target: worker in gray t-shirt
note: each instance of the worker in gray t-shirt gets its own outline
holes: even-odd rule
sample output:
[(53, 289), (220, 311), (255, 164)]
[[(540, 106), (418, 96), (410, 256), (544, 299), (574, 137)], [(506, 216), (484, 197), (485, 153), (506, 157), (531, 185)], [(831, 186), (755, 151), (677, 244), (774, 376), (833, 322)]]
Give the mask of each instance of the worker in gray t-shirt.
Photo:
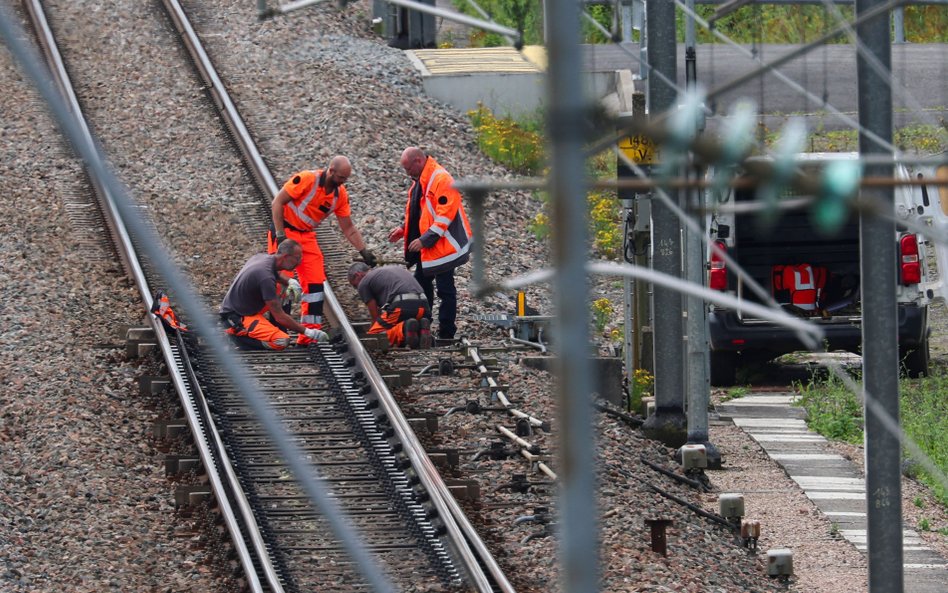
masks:
[(371, 334), (386, 333), (391, 346), (407, 345), (411, 348), (429, 348), (432, 343), (430, 332), (430, 314), (428, 302), (421, 286), (410, 272), (404, 267), (393, 265), (371, 269), (366, 264), (359, 262), (349, 267), (348, 276), (350, 284), (357, 289), (361, 299), (367, 306), (374, 323), (367, 332)]
[(293, 270), (300, 262), (302, 251), (300, 244), (293, 240), (287, 239), (281, 243), (275, 254), (258, 253), (251, 257), (236, 276), (222, 302), (219, 314), (226, 327), (226, 331), (240, 348), (279, 350), (285, 349), (291, 342), (284, 328), (300, 333), (317, 342), (328, 340), (328, 334), (318, 329), (305, 327), (293, 319), (283, 308), (282, 296), (298, 302), (302, 292), (298, 280), (286, 278), (278, 273), (283, 270)]

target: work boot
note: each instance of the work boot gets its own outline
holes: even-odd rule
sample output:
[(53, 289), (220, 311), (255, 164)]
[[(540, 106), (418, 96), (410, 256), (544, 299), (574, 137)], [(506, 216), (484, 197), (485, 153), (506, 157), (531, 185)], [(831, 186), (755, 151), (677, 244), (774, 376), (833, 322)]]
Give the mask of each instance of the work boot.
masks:
[(433, 339), (430, 330), (431, 323), (430, 319), (424, 317), (419, 320), (419, 345), (421, 349), (430, 349), (433, 344)]
[(419, 323), (417, 319), (412, 318), (405, 321), (404, 325), (405, 345), (411, 349), (417, 349), (419, 346), (419, 341), (420, 337), (419, 332)]

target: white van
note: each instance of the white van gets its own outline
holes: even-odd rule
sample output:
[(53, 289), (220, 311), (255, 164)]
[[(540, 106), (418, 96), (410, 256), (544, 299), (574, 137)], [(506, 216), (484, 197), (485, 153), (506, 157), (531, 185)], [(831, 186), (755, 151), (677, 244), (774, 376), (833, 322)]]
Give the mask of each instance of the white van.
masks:
[[(853, 212), (835, 233), (822, 233), (811, 219), (811, 208), (783, 209), (769, 225), (758, 212), (742, 211), (740, 207), (756, 200), (755, 189), (732, 189), (708, 198), (708, 205), (717, 206), (709, 220), (710, 237), (785, 310), (821, 326), (827, 350), (861, 351), (860, 240), (858, 216)], [(915, 223), (908, 226), (899, 223), (894, 240), (897, 246), (898, 283), (897, 287), (899, 356), (906, 374), (912, 378), (927, 374), (929, 365), (929, 338), (928, 307), (933, 298), (942, 296), (927, 255), (934, 251), (928, 239), (917, 231), (918, 227), (930, 227), (947, 220), (936, 185), (896, 186), (895, 205), (897, 220)], [(805, 348), (794, 331), (768, 321), (714, 305), (709, 312), (710, 365), (712, 386), (733, 386), (739, 365), (756, 364)], [(756, 302), (765, 302), (718, 256), (709, 249), (709, 288)], [(831, 159), (857, 159), (857, 154), (802, 154), (798, 162), (803, 170), (816, 172)], [(929, 179), (937, 173), (931, 168), (909, 169), (900, 165), (896, 170), (897, 177)], [(942, 166), (938, 173), (948, 175), (948, 166)], [(780, 200), (802, 197), (789, 195)]]

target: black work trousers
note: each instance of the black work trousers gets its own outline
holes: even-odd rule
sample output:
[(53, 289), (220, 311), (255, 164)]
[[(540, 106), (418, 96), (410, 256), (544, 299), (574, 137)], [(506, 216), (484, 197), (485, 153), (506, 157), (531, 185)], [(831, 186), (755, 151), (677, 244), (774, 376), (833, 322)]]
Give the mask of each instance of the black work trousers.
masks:
[(433, 310), (435, 289), (436, 285), (439, 300), (438, 313), (438, 324), (437, 338), (442, 339), (453, 339), (457, 330), (456, 324), (457, 308), (457, 294), (453, 269), (436, 275), (426, 277), (423, 272), (421, 264), (417, 264), (413, 275), (422, 287), (430, 305), (429, 310)]

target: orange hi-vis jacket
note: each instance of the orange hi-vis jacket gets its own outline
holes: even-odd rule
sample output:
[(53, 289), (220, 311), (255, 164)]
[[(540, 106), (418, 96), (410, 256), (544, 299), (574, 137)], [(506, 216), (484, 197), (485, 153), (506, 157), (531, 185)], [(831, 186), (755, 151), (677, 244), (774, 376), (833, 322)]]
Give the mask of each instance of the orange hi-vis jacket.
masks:
[(351, 216), (348, 194), (344, 186), (339, 186), (333, 193), (326, 193), (324, 189), (325, 173), (325, 170), (302, 171), (295, 174), (282, 186), (293, 199), (283, 207), (284, 224), (288, 228), (302, 232), (313, 231), (330, 214), (334, 212), (340, 217), (346, 217)]
[[(423, 246), (421, 251), (421, 265), (425, 276), (433, 276), (460, 266), (468, 261), (472, 234), (470, 226), (463, 207), (460, 193), (453, 186), (454, 178), (429, 155), (418, 181), (414, 181), (408, 191), (409, 200), (406, 204), (405, 219), (405, 248), (407, 253), (407, 227), (409, 223), (411, 196), (417, 183), (424, 189), (421, 198), (419, 229)], [(429, 247), (425, 247), (436, 235), (438, 240)]]

